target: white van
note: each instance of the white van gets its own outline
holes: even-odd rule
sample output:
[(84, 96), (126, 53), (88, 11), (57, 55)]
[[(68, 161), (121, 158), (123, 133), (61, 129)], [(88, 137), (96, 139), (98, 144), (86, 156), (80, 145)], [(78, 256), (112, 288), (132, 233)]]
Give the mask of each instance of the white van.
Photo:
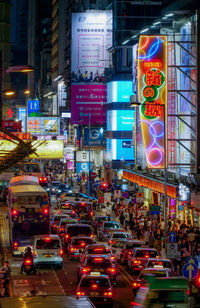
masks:
[(34, 242), (33, 246), (34, 252), (33, 250), (34, 258), (34, 263), (37, 268), (40, 265), (54, 265), (60, 268), (62, 268), (63, 264), (63, 253), (62, 244), (60, 239), (58, 235), (52, 234), (50, 235), (39, 235), (34, 237)]

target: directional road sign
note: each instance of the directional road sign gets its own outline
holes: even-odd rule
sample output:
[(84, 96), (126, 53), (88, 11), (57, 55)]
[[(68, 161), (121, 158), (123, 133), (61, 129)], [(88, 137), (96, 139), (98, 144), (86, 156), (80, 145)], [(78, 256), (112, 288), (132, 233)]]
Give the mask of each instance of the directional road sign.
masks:
[(129, 196), (127, 192), (123, 192), (122, 196), (125, 198), (129, 198), (127, 197)]
[(176, 241), (176, 236), (175, 232), (170, 232), (169, 235), (169, 242), (171, 243), (175, 243)]
[(170, 259), (176, 259), (178, 256), (178, 244), (176, 243), (167, 243), (167, 247), (165, 248), (167, 248), (166, 253), (167, 258)]
[(36, 100), (28, 100), (28, 115), (29, 115), (33, 112), (38, 112), (40, 109), (40, 104), (39, 100), (35, 99)]
[(195, 264), (189, 263), (188, 263), (184, 265), (182, 272), (185, 278), (189, 279), (193, 279), (197, 276), (198, 272), (198, 268)]
[(184, 265), (188, 264), (189, 263), (193, 265), (193, 264), (197, 266), (198, 268), (198, 260), (194, 257), (190, 257), (186, 259)]

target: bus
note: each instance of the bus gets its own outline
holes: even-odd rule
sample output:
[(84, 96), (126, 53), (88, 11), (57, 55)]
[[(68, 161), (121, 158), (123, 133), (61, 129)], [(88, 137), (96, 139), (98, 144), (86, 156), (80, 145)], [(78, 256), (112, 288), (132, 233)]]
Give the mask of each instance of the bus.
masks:
[(38, 184), (38, 178), (33, 176), (18, 176), (12, 178), (8, 190), (8, 198), (9, 220), (10, 242), (13, 255), (22, 255), (26, 247), (28, 246), (32, 247), (34, 235), (49, 234), (50, 230), (50, 206), (47, 192)]
[(20, 162), (12, 166), (0, 174), (0, 182), (7, 183), (7, 184), (10, 182), (11, 178), (17, 175), (21, 175), (23, 174), (35, 176), (39, 178), (42, 177), (42, 173), (40, 165), (40, 163), (36, 162)]

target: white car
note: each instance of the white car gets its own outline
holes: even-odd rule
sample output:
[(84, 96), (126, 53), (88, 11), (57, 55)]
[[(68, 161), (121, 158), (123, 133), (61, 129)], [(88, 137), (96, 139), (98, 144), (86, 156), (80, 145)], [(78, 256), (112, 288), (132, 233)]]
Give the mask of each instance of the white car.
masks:
[(127, 239), (131, 239), (132, 237), (132, 235), (128, 232), (120, 231), (122, 232), (113, 232), (108, 243), (111, 244), (115, 242), (116, 240)]
[(40, 265), (55, 265), (60, 268), (62, 268), (63, 264), (63, 253), (62, 244), (60, 239), (58, 235), (50, 234), (52, 235), (39, 235), (34, 237), (33, 251), (34, 255), (34, 264), (37, 268)]

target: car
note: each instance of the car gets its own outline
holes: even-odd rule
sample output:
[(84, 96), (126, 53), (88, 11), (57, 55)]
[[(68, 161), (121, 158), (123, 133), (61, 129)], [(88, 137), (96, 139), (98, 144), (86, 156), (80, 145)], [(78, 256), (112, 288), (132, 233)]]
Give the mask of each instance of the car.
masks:
[(94, 212), (92, 210), (92, 205), (90, 204), (84, 203), (86, 202), (82, 202), (80, 203), (75, 203), (74, 207), (74, 211), (76, 212), (80, 219), (86, 219), (91, 220), (93, 218)]
[(76, 212), (76, 211), (70, 209), (66, 209), (64, 210), (60, 209), (59, 208), (58, 213), (62, 215), (66, 215), (73, 218), (78, 219), (79, 219), (79, 217), (77, 213)]
[(86, 236), (92, 238), (93, 238), (92, 230), (91, 229), (90, 225), (86, 224), (80, 224), (76, 223), (78, 224), (69, 224), (65, 226), (65, 230), (64, 234), (62, 238), (63, 247), (67, 250), (67, 246), (71, 238), (75, 236)]
[(119, 241), (121, 240), (116, 241), (112, 244), (111, 245), (113, 254), (114, 254), (118, 261), (120, 261), (121, 264), (126, 264), (128, 255), (130, 255), (132, 254), (134, 249), (145, 245), (145, 243), (141, 241), (132, 239), (126, 239)]
[(56, 214), (54, 215), (53, 216), (51, 222), (51, 232), (53, 233), (57, 233), (58, 231), (58, 227), (61, 219), (64, 218), (68, 217), (68, 215), (66, 214)]
[(170, 278), (157, 278), (153, 279), (148, 286), (140, 287), (136, 295), (135, 299), (131, 303), (130, 308), (136, 308), (140, 307), (142, 308), (161, 307), (159, 306), (166, 307), (176, 307), (187, 308), (189, 303), (188, 290), (188, 282), (185, 278), (179, 277), (174, 277)]
[(84, 249), (87, 245), (94, 244), (95, 242), (95, 240), (90, 237), (76, 236), (78, 237), (72, 237), (69, 242), (68, 245), (67, 250), (69, 259), (75, 259), (79, 258), (79, 256), (84, 250)]
[(101, 216), (96, 216), (93, 221), (92, 224), (93, 230), (94, 228), (94, 233), (98, 235), (96, 236), (99, 237), (98, 234), (98, 230), (102, 225), (103, 222), (106, 221), (112, 220), (112, 217), (108, 216), (104, 216), (100, 215)]
[(38, 235), (34, 237), (33, 251), (34, 259), (34, 265), (37, 267), (43, 265), (55, 265), (60, 268), (62, 268), (63, 264), (63, 251), (61, 241), (58, 235), (51, 234), (49, 235)]
[(121, 239), (126, 239), (124, 240), (129, 239), (133, 238), (132, 237), (132, 235), (128, 232), (122, 231), (120, 232), (114, 232), (112, 233), (108, 243), (111, 244), (116, 242), (116, 240)]
[(112, 285), (110, 281), (109, 276), (105, 275), (101, 275), (98, 273), (93, 273), (93, 275), (86, 275), (82, 276), (76, 291), (76, 296), (78, 300), (81, 296), (85, 296), (89, 298), (94, 304), (99, 305), (103, 305), (103, 306), (108, 304), (110, 308), (113, 304), (113, 290)]
[(103, 244), (99, 243), (97, 244), (91, 244), (86, 246), (83, 252), (80, 256), (80, 262), (83, 263), (85, 259), (88, 255), (93, 255), (97, 254), (98, 255), (102, 254), (103, 255), (107, 255), (111, 261), (112, 263), (116, 264), (116, 259), (114, 255), (112, 253), (110, 246), (106, 245), (108, 244)]
[(70, 201), (63, 201), (65, 202), (61, 202), (60, 205), (59, 209), (62, 210), (74, 210), (74, 202)]
[(134, 294), (136, 295), (136, 294), (138, 290), (141, 286), (146, 286), (148, 282), (149, 284), (149, 278), (150, 280), (153, 275), (153, 277), (162, 278), (171, 277), (171, 269), (167, 268), (161, 268), (163, 269), (157, 268), (144, 268), (138, 277), (138, 278), (133, 281), (132, 288)]
[(61, 201), (61, 202), (68, 201), (84, 201), (88, 199), (82, 194), (77, 192), (75, 192), (71, 191), (73, 192), (68, 192), (62, 193), (59, 197)]
[(57, 232), (59, 236), (63, 236), (64, 234), (65, 226), (68, 224), (77, 224), (78, 222), (78, 220), (74, 218), (68, 217), (68, 216), (66, 217), (61, 219), (58, 226), (57, 231)]
[(150, 258), (157, 258), (155, 257), (159, 256), (157, 250), (153, 248), (145, 248), (140, 247), (140, 248), (134, 248), (132, 254), (128, 254), (127, 259), (127, 269), (134, 273), (140, 273), (143, 269), (149, 257)]
[(100, 227), (99, 234), (99, 239), (103, 241), (108, 241), (110, 238), (113, 232), (119, 231), (123, 231), (123, 230), (120, 223), (116, 221), (104, 221), (101, 228)]
[(172, 267), (171, 260), (167, 259), (159, 258), (149, 258), (146, 263), (145, 266), (145, 268), (155, 268), (159, 269), (166, 268), (171, 269)]
[(100, 255), (87, 255), (83, 263), (80, 263), (77, 268), (77, 280), (79, 281), (83, 275), (92, 273), (96, 273), (108, 275), (111, 281), (115, 284), (116, 282), (117, 271), (115, 266), (110, 260), (109, 256), (100, 254)]

